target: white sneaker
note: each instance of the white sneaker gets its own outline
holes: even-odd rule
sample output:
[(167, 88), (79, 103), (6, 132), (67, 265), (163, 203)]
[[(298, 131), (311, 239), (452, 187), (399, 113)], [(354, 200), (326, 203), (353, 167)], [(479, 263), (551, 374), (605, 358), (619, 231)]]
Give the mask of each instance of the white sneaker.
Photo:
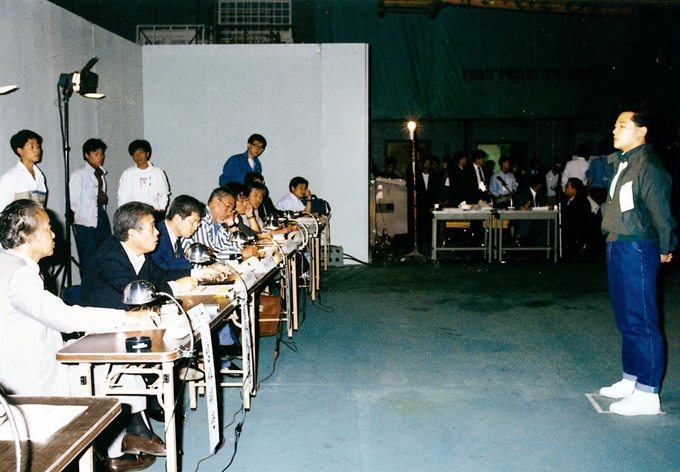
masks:
[(599, 390), (599, 394), (606, 397), (611, 398), (617, 399), (622, 398), (626, 398), (632, 395), (635, 389), (636, 381), (627, 379), (623, 379), (610, 386), (604, 387)]
[(660, 414), (660, 401), (658, 393), (649, 393), (638, 390), (634, 390), (632, 395), (618, 402), (611, 404), (609, 410), (613, 413), (625, 416), (652, 415)]

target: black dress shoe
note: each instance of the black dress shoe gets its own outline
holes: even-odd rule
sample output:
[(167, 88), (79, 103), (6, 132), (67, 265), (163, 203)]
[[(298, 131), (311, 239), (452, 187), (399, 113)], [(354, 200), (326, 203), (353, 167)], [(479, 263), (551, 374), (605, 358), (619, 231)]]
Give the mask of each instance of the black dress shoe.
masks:
[(214, 349), (217, 357), (242, 357), (242, 346), (239, 344), (233, 344), (231, 345), (216, 345)]
[(140, 455), (124, 454), (123, 456), (116, 458), (111, 458), (107, 460), (106, 465), (108, 472), (115, 472), (136, 471), (143, 470), (151, 466), (156, 461), (156, 457), (149, 455)]
[(166, 456), (166, 448), (162, 441), (155, 435), (153, 435), (152, 439), (148, 439), (127, 433), (123, 438), (122, 445), (122, 452), (126, 454), (139, 454), (143, 453), (155, 456)]

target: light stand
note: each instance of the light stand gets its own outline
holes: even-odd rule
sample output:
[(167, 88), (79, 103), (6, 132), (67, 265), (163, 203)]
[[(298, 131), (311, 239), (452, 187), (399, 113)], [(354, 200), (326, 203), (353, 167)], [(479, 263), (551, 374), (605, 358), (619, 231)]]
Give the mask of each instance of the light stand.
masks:
[(71, 234), (73, 219), (70, 201), (70, 153), (69, 130), (69, 99), (74, 92), (87, 98), (100, 99), (106, 95), (95, 93), (98, 85), (98, 75), (90, 70), (99, 59), (94, 56), (80, 72), (67, 73), (61, 74), (58, 83), (58, 90), (61, 132), (63, 148), (64, 168), (65, 202), (65, 242), (64, 271), (61, 285), (61, 289), (71, 286), (72, 280), (71, 262), (78, 263), (73, 257), (71, 251)]
[(417, 172), (416, 157), (417, 149), (416, 134), (415, 132), (417, 125), (415, 121), (410, 121), (406, 124), (409, 131), (409, 136), (412, 144), (411, 149), (412, 182), (413, 187), (412, 192), (412, 196), (413, 202), (412, 206), (413, 224), (413, 251), (400, 259), (402, 262), (408, 259), (418, 259), (422, 260), (427, 259), (419, 252), (418, 245), (417, 202)]

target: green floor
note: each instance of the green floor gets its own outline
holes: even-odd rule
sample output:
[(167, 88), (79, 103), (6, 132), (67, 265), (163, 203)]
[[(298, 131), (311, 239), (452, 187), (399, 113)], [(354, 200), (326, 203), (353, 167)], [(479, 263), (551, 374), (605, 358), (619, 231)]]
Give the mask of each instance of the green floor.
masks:
[[(249, 413), (238, 412), (241, 402), (237, 389), (224, 390), (225, 443), (217, 455), (197, 464), (208, 453), (205, 399), (200, 398), (198, 410), (187, 412), (184, 427), (182, 470), (222, 471), (234, 454), (236, 425), (242, 422), (236, 455), (228, 470), (249, 471), (680, 471), (680, 266), (666, 267), (661, 277), (669, 362), (661, 397), (664, 416), (628, 418), (598, 412), (586, 395), (620, 378), (619, 341), (609, 304), (603, 259), (553, 262), (532, 258), (499, 265), (473, 260), (446, 260), (438, 264), (394, 261), (384, 267), (352, 266), (333, 268), (323, 274), (323, 287), (317, 302), (307, 301), (304, 322), (292, 341), (282, 345), (272, 374), (275, 338), (263, 338), (260, 354), (260, 379), (272, 375), (261, 383)], [(165, 460), (158, 460), (151, 470), (164, 470)], [(606, 412), (609, 402), (593, 397)]]

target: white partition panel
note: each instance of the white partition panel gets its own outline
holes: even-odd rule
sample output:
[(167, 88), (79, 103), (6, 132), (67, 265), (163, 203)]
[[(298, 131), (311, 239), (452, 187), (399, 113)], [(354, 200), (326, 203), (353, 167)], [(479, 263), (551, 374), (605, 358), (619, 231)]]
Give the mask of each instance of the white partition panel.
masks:
[(363, 260), (368, 260), (367, 173), (368, 132), (367, 46), (362, 44), (304, 45), (261, 45), (143, 46), (145, 138), (151, 142), (153, 149), (152, 161), (167, 172), (174, 197), (185, 192), (205, 201), (213, 188), (217, 186), (223, 164), (230, 155), (245, 152), (248, 137), (255, 132), (264, 135), (268, 142), (267, 149), (261, 158), (266, 181), (275, 202), (287, 192), (289, 179), (300, 174), (309, 180), (312, 192), (329, 201), (333, 208), (333, 244), (342, 245), (345, 252)]

